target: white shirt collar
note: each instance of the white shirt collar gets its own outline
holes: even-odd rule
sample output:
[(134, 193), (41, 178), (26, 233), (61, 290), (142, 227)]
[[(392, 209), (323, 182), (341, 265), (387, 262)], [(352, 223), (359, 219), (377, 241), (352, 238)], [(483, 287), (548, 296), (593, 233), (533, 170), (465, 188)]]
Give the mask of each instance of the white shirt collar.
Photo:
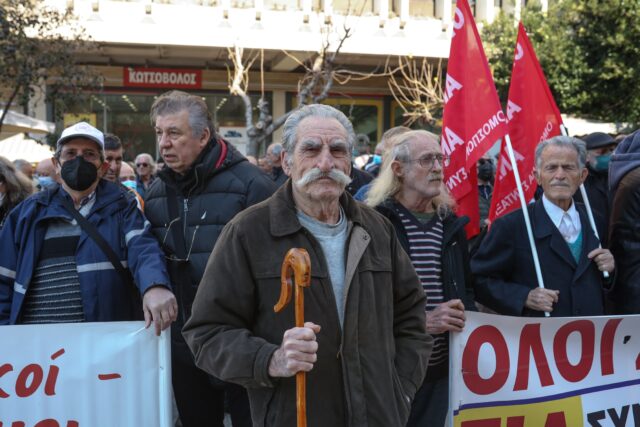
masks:
[(575, 202), (572, 201), (570, 208), (565, 212), (563, 209), (556, 205), (552, 202), (543, 194), (542, 201), (546, 212), (556, 227), (558, 228), (563, 217), (566, 212), (571, 219), (575, 229), (575, 235), (571, 237), (570, 241), (574, 241), (581, 232), (581, 226), (580, 217), (575, 206)]

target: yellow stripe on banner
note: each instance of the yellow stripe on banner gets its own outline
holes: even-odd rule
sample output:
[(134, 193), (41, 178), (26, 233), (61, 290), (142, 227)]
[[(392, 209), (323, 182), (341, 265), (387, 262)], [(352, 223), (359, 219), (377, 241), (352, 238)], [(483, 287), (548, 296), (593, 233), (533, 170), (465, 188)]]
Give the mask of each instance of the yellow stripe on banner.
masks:
[(454, 427), (583, 427), (583, 414), (581, 396), (575, 396), (567, 398), (537, 403), (530, 403), (519, 405), (507, 405), (465, 409), (460, 411), (454, 419)]

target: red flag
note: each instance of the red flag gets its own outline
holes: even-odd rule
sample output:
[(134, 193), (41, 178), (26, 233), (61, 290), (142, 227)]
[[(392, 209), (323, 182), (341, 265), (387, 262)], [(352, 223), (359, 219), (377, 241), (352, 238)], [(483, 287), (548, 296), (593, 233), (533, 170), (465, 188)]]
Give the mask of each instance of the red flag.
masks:
[[(554, 136), (561, 134), (560, 127), (562, 120), (532, 46), (521, 23), (520, 22), (508, 98), (507, 113), (509, 133), (526, 201), (533, 199), (536, 188), (534, 169), (534, 151), (539, 142)], [(489, 216), (490, 221), (521, 207), (511, 164), (503, 140), (498, 165)]]
[(447, 71), (445, 87), (442, 136), (442, 150), (444, 155), (450, 157), (449, 163), (444, 166), (444, 181), (458, 205), (458, 213), (469, 217), (471, 221), (466, 228), (467, 233), (470, 238), (479, 232), (479, 222), (476, 162), (494, 143), (505, 135), (507, 131), (506, 122), (478, 33), (467, 0), (457, 1), (453, 25), (453, 33)]

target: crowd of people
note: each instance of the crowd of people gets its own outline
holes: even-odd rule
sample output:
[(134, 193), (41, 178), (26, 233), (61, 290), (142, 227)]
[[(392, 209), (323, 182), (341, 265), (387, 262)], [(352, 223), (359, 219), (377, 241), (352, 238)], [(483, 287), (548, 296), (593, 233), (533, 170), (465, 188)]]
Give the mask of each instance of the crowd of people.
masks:
[[(372, 155), (356, 156), (368, 144), (339, 110), (323, 105), (306, 105), (294, 111), (284, 123), (282, 141), (269, 145), (263, 158), (246, 157), (216, 133), (209, 110), (202, 98), (174, 90), (156, 98), (149, 114), (161, 159), (140, 152), (131, 165), (124, 161), (122, 140), (82, 122), (66, 128), (58, 139), (54, 156), (36, 165), (0, 158), (0, 325), (95, 321), (142, 320), (157, 333), (171, 327), (173, 389), (181, 426), (221, 426), (226, 412), (235, 426), (295, 426), (295, 373), (307, 372), (308, 426), (443, 426), (448, 413), (449, 363), (448, 334), (465, 328), (465, 311), (483, 310), (514, 316), (589, 316), (640, 313), (640, 132), (618, 139), (599, 133), (578, 138), (555, 137), (540, 143), (535, 152), (535, 170), (540, 192), (528, 209), (545, 285), (539, 288), (521, 209), (495, 220), (470, 251), (464, 228), (469, 219), (456, 214), (456, 206), (443, 183), (444, 157), (436, 134), (399, 126), (385, 132)], [(276, 315), (272, 308), (279, 298), (282, 260), (290, 248), (305, 248), (312, 264), (304, 327), (295, 327), (293, 306)], [(494, 160), (487, 156), (478, 163), (481, 222), (485, 227), (495, 169)], [(593, 230), (577, 189), (584, 182), (598, 229)]]

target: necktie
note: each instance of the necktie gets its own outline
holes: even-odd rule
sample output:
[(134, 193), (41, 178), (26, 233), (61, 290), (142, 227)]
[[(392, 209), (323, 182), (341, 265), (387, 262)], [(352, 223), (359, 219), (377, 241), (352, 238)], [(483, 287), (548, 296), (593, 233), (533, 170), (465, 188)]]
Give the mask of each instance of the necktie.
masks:
[(575, 235), (576, 230), (570, 217), (566, 212), (564, 214), (558, 228), (563, 238), (568, 242), (572, 240)]

